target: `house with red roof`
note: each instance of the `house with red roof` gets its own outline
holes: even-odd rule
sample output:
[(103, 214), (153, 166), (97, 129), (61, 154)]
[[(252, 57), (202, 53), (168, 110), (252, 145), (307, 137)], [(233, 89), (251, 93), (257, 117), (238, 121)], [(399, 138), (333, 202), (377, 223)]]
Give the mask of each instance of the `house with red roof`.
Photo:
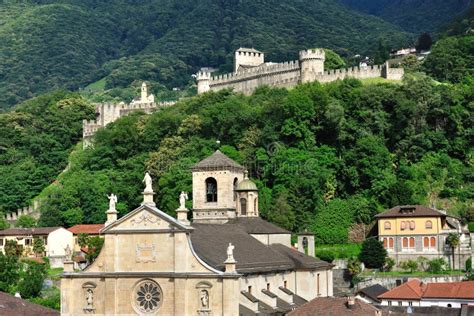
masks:
[(474, 281), (435, 283), (424, 283), (417, 279), (413, 279), (393, 289), (378, 296), (382, 306), (393, 306), (436, 307), (460, 308), (464, 305), (474, 305)]
[(73, 235), (74, 247), (74, 252), (81, 251), (81, 248), (78, 243), (78, 236), (81, 234), (86, 234), (92, 237), (94, 236), (98, 236), (100, 235), (100, 231), (104, 226), (104, 224), (80, 224), (73, 226), (68, 229)]

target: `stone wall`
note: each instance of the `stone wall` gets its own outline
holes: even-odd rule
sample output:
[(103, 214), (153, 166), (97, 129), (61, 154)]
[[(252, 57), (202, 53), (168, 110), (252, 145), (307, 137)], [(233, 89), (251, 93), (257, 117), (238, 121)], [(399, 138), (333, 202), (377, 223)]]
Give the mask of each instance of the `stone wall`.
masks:
[(40, 203), (38, 200), (34, 200), (32, 205), (18, 209), (16, 212), (14, 212), (4, 215), (4, 219), (10, 224), (10, 226), (14, 227), (18, 218), (23, 215), (27, 215), (31, 216), (36, 219), (39, 219), (40, 213), (39, 209), (40, 207)]

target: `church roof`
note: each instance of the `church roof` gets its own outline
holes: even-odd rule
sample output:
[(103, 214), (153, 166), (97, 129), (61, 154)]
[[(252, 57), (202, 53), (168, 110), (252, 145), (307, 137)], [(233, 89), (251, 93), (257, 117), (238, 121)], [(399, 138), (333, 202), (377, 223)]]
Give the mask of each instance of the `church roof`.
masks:
[(227, 169), (243, 171), (245, 168), (233, 160), (228, 157), (220, 151), (216, 150), (212, 155), (202, 160), (193, 166), (192, 171), (204, 171), (223, 170), (227, 170)]
[(264, 220), (259, 217), (237, 217), (239, 218), (232, 219), (227, 223), (231, 224), (235, 224), (241, 227), (246, 233), (251, 234), (292, 234), (288, 231), (271, 223)]
[(235, 246), (234, 257), (237, 262), (236, 265), (237, 272), (245, 274), (291, 270), (300, 268), (307, 269), (326, 269), (332, 267), (330, 264), (303, 254), (293, 254), (291, 249), (282, 245), (277, 245), (267, 246), (251, 236), (244, 228), (242, 223), (231, 222), (224, 224), (193, 224), (194, 231), (191, 234), (191, 238), (194, 249), (200, 258), (213, 267), (224, 272), (227, 246), (231, 243)]

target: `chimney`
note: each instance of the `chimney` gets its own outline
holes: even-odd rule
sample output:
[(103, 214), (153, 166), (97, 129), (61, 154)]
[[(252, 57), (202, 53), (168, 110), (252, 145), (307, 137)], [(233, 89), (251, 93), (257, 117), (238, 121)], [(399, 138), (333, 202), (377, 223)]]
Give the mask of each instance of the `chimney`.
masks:
[(68, 261), (64, 261), (63, 263), (64, 267), (64, 272), (74, 272), (74, 262), (69, 260)]
[(354, 296), (348, 296), (347, 301), (347, 307), (350, 309), (354, 309), (355, 305), (355, 300)]

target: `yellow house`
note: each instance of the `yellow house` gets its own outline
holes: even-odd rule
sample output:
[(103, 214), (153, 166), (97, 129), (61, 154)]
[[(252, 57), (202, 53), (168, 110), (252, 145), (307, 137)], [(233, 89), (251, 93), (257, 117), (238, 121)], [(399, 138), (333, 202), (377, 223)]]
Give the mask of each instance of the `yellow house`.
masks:
[(376, 216), (378, 223), (378, 232), (379, 240), (383, 242), (389, 256), (393, 258), (398, 263), (410, 259), (415, 259), (421, 256), (431, 259), (444, 257), (448, 263), (451, 256), (451, 248), (447, 246), (445, 241), (448, 234), (454, 232), (460, 234), (461, 245), (456, 254), (461, 255), (463, 259), (461, 260), (462, 264), (470, 255), (470, 235), (467, 229), (456, 218), (449, 216), (444, 212), (422, 205), (405, 205), (394, 207)]

